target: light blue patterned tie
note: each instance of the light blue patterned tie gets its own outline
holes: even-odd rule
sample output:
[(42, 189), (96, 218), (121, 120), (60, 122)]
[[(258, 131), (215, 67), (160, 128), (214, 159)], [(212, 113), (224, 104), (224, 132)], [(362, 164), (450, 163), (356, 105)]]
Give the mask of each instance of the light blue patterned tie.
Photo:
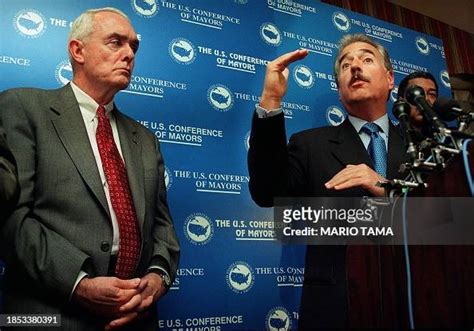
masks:
[(376, 172), (382, 176), (386, 178), (387, 162), (387, 154), (385, 142), (383, 138), (379, 135), (380, 128), (377, 124), (373, 123), (367, 123), (360, 129), (370, 135), (370, 142), (368, 146), (368, 151), (374, 165)]

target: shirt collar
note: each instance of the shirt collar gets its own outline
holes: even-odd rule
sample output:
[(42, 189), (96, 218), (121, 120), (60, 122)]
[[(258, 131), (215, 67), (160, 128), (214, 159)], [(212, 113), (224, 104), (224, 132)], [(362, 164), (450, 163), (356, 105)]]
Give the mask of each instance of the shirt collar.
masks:
[[(386, 114), (374, 121), (372, 122), (377, 124), (381, 129), (384, 134), (388, 136), (389, 128), (389, 122), (388, 115)], [(360, 132), (361, 129), (364, 124), (368, 123), (368, 122), (362, 119), (355, 117), (351, 115), (348, 115), (348, 118), (352, 125), (353, 125), (357, 132)]]
[[(71, 81), (70, 84), (77, 101), (82, 112), (88, 121), (93, 121), (96, 116), (97, 109), (99, 105), (95, 100)], [(107, 116), (111, 113), (114, 108), (113, 99), (108, 104), (104, 105)]]

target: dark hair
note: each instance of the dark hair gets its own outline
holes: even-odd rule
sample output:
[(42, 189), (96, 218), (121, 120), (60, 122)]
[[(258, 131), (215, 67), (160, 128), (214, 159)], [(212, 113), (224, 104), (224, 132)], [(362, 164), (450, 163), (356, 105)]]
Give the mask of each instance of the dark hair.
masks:
[(404, 78), (403, 78), (398, 87), (398, 98), (405, 98), (405, 92), (411, 79), (422, 78), (431, 80), (434, 84), (436, 89), (436, 94), (438, 94), (438, 85), (434, 77), (431, 73), (423, 71), (415, 71), (410, 74)]

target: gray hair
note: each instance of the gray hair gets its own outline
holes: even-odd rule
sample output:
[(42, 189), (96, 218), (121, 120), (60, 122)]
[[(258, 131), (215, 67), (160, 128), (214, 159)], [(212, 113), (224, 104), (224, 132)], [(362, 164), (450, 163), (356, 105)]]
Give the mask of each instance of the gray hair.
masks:
[(68, 41), (75, 39), (83, 41), (92, 33), (93, 29), (93, 20), (96, 13), (103, 12), (112, 12), (120, 15), (127, 19), (130, 23), (130, 21), (126, 14), (119, 10), (115, 8), (111, 7), (103, 7), (105, 8), (91, 9), (84, 12), (78, 17), (73, 21), (71, 29), (69, 34)]
[(334, 71), (336, 83), (338, 84), (338, 80), (339, 70), (341, 59), (343, 49), (353, 43), (358, 42), (363, 42), (368, 44), (374, 47), (379, 51), (383, 58), (384, 66), (388, 71), (393, 71), (393, 69), (388, 52), (385, 47), (369, 38), (369, 37), (363, 34), (347, 34), (342, 37), (339, 42), (339, 49), (334, 65)]
[[(76, 18), (72, 24), (69, 34), (68, 38), (68, 42), (74, 39), (82, 41), (86, 40), (92, 32), (94, 27), (93, 24), (95, 15), (100, 12), (112, 12), (120, 15), (124, 17), (127, 21), (131, 23), (129, 19), (126, 14), (119, 10), (115, 8), (111, 7), (103, 7), (105, 8), (91, 9), (86, 11)], [(69, 60), (72, 66), (73, 72), (75, 68), (75, 64), (71, 55), (69, 53)]]

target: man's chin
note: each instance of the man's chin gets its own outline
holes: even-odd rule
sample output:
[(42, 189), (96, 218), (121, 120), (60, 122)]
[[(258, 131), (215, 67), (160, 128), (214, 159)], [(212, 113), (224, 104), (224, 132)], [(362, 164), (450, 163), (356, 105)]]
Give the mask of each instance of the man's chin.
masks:
[(373, 99), (372, 96), (368, 95), (364, 93), (357, 93), (359, 94), (354, 94), (346, 98), (346, 103), (349, 104), (356, 104), (361, 102), (365, 102), (369, 100)]
[(417, 126), (422, 126), (423, 124), (423, 117), (424, 116), (418, 115), (413, 118), (412, 119), (413, 123)]
[(120, 81), (115, 84), (115, 86), (118, 88), (116, 89), (122, 90), (126, 89), (129, 86), (130, 80), (126, 80), (128, 81)]

